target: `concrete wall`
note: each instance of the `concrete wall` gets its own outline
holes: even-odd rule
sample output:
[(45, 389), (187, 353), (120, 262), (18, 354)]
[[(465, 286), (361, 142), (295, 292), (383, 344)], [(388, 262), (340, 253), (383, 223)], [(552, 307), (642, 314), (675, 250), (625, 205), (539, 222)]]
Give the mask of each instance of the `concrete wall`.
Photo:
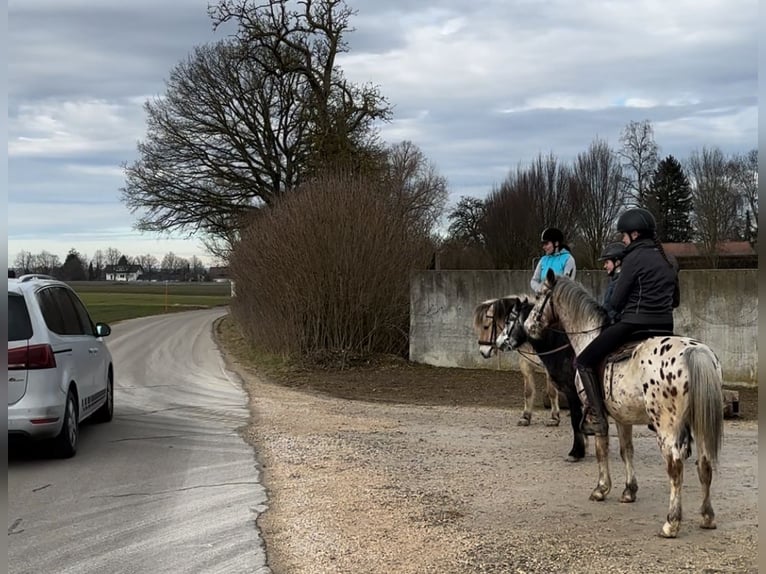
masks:
[[(478, 352), (478, 345), (472, 326), (474, 307), (482, 301), (506, 295), (530, 293), (529, 281), (532, 271), (520, 270), (458, 270), (454, 271), (424, 271), (413, 274), (411, 282), (410, 325), (410, 360), (438, 366), (473, 368), (518, 369), (519, 353), (501, 353), (489, 360), (483, 359)], [(681, 304), (674, 314), (676, 332), (681, 335), (692, 336), (707, 344), (715, 351), (722, 363), (724, 378), (728, 383), (757, 384), (757, 323), (758, 319), (757, 270), (684, 270), (680, 272)], [(608, 280), (604, 272), (579, 270), (576, 277), (600, 300)]]

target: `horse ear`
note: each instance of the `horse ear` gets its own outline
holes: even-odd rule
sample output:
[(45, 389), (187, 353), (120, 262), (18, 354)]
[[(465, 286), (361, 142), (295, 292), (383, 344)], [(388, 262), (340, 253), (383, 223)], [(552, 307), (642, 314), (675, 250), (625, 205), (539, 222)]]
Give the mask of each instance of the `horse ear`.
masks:
[(555, 274), (553, 270), (549, 268), (547, 271), (546, 276), (546, 283), (552, 288), (555, 283)]

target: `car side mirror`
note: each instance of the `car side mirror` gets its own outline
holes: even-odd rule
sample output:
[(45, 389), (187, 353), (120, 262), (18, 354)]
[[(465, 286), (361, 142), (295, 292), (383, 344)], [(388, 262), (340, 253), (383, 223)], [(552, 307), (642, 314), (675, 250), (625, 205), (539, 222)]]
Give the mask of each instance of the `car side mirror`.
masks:
[(111, 334), (111, 329), (108, 324), (100, 322), (96, 324), (96, 332), (98, 337), (105, 337)]

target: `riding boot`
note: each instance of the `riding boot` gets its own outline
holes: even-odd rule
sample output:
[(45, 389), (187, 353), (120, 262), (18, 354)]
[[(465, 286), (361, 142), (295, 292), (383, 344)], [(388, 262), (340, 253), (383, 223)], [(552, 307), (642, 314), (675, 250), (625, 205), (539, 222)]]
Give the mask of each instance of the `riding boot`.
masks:
[(600, 385), (596, 375), (591, 369), (584, 367), (578, 367), (578, 372), (588, 400), (588, 405), (584, 405), (581, 429), (585, 435), (607, 436), (608, 432), (607, 414), (602, 395), (600, 391)]

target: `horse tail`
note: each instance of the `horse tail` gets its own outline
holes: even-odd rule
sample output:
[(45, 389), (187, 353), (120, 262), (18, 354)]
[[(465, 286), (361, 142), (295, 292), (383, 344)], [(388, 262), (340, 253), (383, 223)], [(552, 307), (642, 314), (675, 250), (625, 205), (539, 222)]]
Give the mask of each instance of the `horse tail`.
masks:
[(722, 387), (722, 379), (719, 361), (708, 347), (696, 346), (687, 348), (685, 355), (689, 373), (689, 420), (693, 436), (697, 442), (700, 454), (705, 454), (714, 466), (717, 462), (723, 438), (723, 413), (724, 409)]

